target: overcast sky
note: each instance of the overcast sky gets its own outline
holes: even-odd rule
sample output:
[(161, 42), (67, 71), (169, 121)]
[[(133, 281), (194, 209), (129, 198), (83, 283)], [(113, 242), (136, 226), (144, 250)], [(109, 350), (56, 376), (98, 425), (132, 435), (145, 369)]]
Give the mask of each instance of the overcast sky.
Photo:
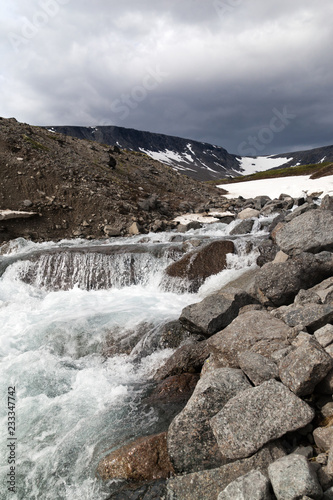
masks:
[(1, 103), (0, 116), (11, 117), (35, 125), (115, 125), (190, 138), (219, 145), (236, 154), (263, 155), (307, 149), (332, 144), (333, 106), (332, 20), (333, 16), (333, 0), (166, 0), (12, 0), (2, 2), (0, 8), (0, 52), (1, 62), (0, 81)]

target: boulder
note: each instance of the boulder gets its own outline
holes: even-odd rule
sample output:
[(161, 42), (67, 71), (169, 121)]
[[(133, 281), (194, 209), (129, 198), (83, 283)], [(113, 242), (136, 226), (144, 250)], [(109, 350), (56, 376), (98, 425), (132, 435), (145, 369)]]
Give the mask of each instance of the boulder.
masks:
[(247, 208), (238, 213), (237, 218), (238, 219), (244, 220), (252, 218), (257, 218), (259, 215), (259, 210), (256, 210), (251, 208)]
[(249, 311), (240, 315), (228, 326), (222, 331), (217, 333), (207, 340), (208, 349), (219, 359), (223, 360), (225, 366), (239, 367), (239, 354), (245, 351), (255, 352), (270, 358), (273, 352), (288, 347), (293, 336), (293, 331), (285, 323), (278, 319), (274, 318), (271, 314), (266, 311)]
[(333, 367), (333, 358), (327, 354), (323, 348), (317, 341), (313, 340), (309, 341), (305, 340), (294, 350), (281, 360), (279, 367), (279, 373), (281, 381), (298, 396), (310, 395), (318, 383), (325, 378), (325, 377)]
[(166, 404), (187, 402), (191, 396), (200, 378), (199, 374), (183, 373), (184, 374), (171, 376), (160, 382), (157, 385), (149, 396), (145, 401), (146, 403), (165, 402)]
[(250, 219), (246, 219), (244, 220), (243, 220), (232, 229), (229, 234), (232, 235), (238, 235), (247, 234), (251, 233), (254, 223), (254, 220)]
[(131, 235), (137, 235), (141, 233), (141, 228), (137, 222), (133, 222), (131, 226), (129, 227), (128, 232)]
[(157, 435), (142, 437), (124, 446), (108, 455), (100, 461), (97, 470), (98, 475), (104, 480), (115, 479), (125, 479), (138, 482), (141, 481), (150, 481), (169, 477), (173, 470), (167, 451), (167, 436), (165, 432)]
[(181, 476), (177, 476), (172, 478), (167, 481), (167, 485), (168, 499), (179, 500), (190, 500), (217, 499), (220, 492), (226, 488), (231, 482), (253, 470), (258, 470), (267, 476), (267, 471), (268, 465), (286, 454), (279, 443), (271, 443), (264, 447), (257, 453), (251, 457), (243, 460), (239, 460), (221, 467), (209, 470), (205, 470)]
[(291, 327), (298, 327), (300, 331), (305, 329), (309, 332), (312, 333), (333, 320), (333, 304), (317, 304), (310, 303), (299, 306), (294, 304), (287, 307), (282, 307), (281, 310), (276, 311), (275, 315), (284, 321), (288, 325)]
[(218, 500), (271, 500), (272, 498), (270, 492), (270, 482), (267, 477), (263, 475), (260, 471), (254, 470), (230, 483), (218, 496)]
[(280, 306), (286, 304), (290, 304), (301, 289), (308, 289), (328, 278), (333, 274), (333, 257), (331, 253), (327, 252), (323, 252), (317, 255), (306, 253), (301, 254), (283, 263), (267, 263), (258, 272), (255, 279), (255, 288), (258, 299), (264, 306)]
[(223, 457), (232, 459), (237, 458), (245, 458), (259, 450), (262, 446), (272, 440), (282, 437), (285, 433), (299, 429), (311, 422), (314, 417), (314, 410), (310, 407), (282, 384), (274, 380), (270, 380), (256, 387), (243, 391), (228, 401), (222, 410), (213, 417), (210, 422), (221, 453)]
[(268, 472), (272, 485), (277, 500), (295, 500), (299, 499), (303, 496), (308, 496), (313, 499), (321, 500), (323, 493), (322, 489), (318, 481), (317, 476), (313, 469), (310, 466), (306, 458), (300, 455), (292, 454), (281, 458), (269, 465)]
[(187, 344), (177, 349), (172, 356), (168, 359), (164, 365), (157, 370), (153, 378), (158, 381), (174, 375), (179, 375), (183, 373), (199, 373), (205, 360), (209, 355), (209, 349), (205, 341), (194, 344)]
[(333, 197), (327, 194), (323, 197), (320, 205), (320, 209), (324, 210), (328, 210), (333, 211)]
[(269, 239), (264, 241), (258, 246), (258, 250), (260, 254), (257, 259), (257, 265), (261, 267), (265, 264), (274, 260), (277, 254), (278, 250), (278, 245), (274, 244), (272, 240)]
[(320, 299), (321, 303), (326, 304), (333, 304), (333, 277), (329, 277), (312, 288), (311, 287), (311, 292), (315, 293)]
[(317, 205), (312, 202), (306, 202), (301, 205), (298, 206), (295, 210), (290, 213), (286, 215), (285, 220), (287, 222), (289, 222), (297, 217), (302, 214), (311, 210), (317, 209)]
[(107, 497), (107, 500), (160, 500), (166, 498), (166, 479), (161, 479), (152, 482), (141, 485), (137, 487), (133, 487), (133, 485), (125, 485), (119, 489), (119, 485), (117, 485), (117, 492), (113, 493)]
[(316, 445), (321, 451), (326, 452), (331, 448), (333, 447), (333, 426), (327, 426), (325, 427), (319, 427), (314, 430), (313, 435), (314, 440)]
[(174, 468), (177, 473), (190, 472), (216, 467), (225, 463), (222, 458), (215, 438), (209, 423), (211, 417), (221, 410), (228, 400), (251, 386), (241, 370), (226, 368), (220, 368), (205, 375), (200, 379), (191, 397), (184, 408), (171, 423), (168, 432), (168, 452)]
[(298, 216), (278, 231), (276, 238), (276, 242), (282, 250), (290, 255), (301, 252), (309, 252), (316, 253), (327, 250), (333, 250), (333, 213), (327, 210), (311, 210)]
[(277, 379), (279, 375), (278, 367), (274, 361), (258, 353), (249, 351), (243, 351), (238, 356), (238, 360), (240, 367), (255, 386), (260, 385), (261, 383), (271, 379)]
[(198, 303), (192, 304), (184, 308), (179, 319), (186, 329), (194, 333), (199, 333), (208, 337), (230, 324), (236, 317), (241, 307), (255, 302), (253, 296), (243, 290), (229, 288), (228, 290), (218, 292), (210, 295)]
[[(234, 253), (234, 243), (231, 241), (223, 240), (213, 242), (198, 250), (188, 253), (179, 260), (169, 265), (165, 272), (167, 277), (185, 281), (190, 292), (196, 292), (207, 277), (220, 273), (226, 266), (226, 257), (228, 253)], [(166, 277), (166, 282), (165, 286), (168, 287), (170, 281)]]

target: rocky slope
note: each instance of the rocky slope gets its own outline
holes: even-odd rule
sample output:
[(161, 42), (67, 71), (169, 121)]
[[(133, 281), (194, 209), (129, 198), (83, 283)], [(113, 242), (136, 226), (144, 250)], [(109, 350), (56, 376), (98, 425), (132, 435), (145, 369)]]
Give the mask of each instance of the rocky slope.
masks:
[[(333, 146), (318, 148), (307, 151), (301, 151), (270, 156), (242, 157), (238, 155), (231, 154), (224, 148), (206, 143), (167, 135), (114, 126), (83, 127), (79, 126), (54, 126), (47, 129), (78, 138), (91, 140), (110, 145), (115, 145), (138, 152), (145, 152), (153, 158), (158, 159), (181, 173), (185, 174), (192, 178), (200, 180), (212, 180), (242, 175), (275, 168), (279, 166), (290, 167), (301, 164), (311, 164), (326, 161), (333, 161)], [(249, 154), (256, 150), (253, 148), (249, 148)]]
[[(86, 140), (81, 140), (18, 122), (14, 119), (1, 119), (0, 126), (0, 243), (19, 236), (36, 240), (54, 240), (81, 236), (91, 238), (96, 238), (165, 229), (175, 216), (211, 205), (219, 206), (223, 201), (221, 190), (201, 183), (180, 174), (142, 153), (133, 152)], [(29, 218), (23, 219), (2, 211), (7, 210), (31, 212)]]
[[(166, 389), (168, 383), (177, 388), (177, 377), (200, 375), (194, 389), (187, 389), (188, 400), (184, 408), (172, 418), (166, 433), (142, 438), (105, 456), (100, 462), (97, 475), (104, 480), (116, 478), (128, 481), (120, 493), (110, 494), (112, 499), (222, 500), (243, 499), (248, 500), (333, 499), (333, 198), (326, 196), (319, 207), (312, 198), (294, 200), (283, 194), (279, 200), (270, 200), (265, 197), (243, 201), (243, 210), (236, 209), (240, 227), (247, 218), (253, 220), (261, 214), (280, 212), (269, 228), (269, 237), (260, 247), (259, 267), (199, 302), (186, 307), (179, 318), (179, 325), (193, 335), (193, 341), (180, 346), (166, 363), (155, 373), (155, 380)], [(208, 247), (205, 247), (205, 268), (210, 260)], [(140, 467), (135, 463), (138, 450), (141, 458)], [(155, 399), (162, 396), (162, 389), (155, 392)]]

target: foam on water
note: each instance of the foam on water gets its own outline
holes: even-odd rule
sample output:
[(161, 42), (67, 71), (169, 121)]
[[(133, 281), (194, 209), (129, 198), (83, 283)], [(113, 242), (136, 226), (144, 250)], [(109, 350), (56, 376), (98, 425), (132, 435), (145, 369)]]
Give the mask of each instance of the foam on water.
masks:
[[(110, 335), (116, 338), (144, 323), (155, 325), (178, 318), (183, 307), (197, 301), (237, 276), (255, 263), (256, 251), (246, 253), (246, 243), (237, 243), (238, 256), (228, 256), (228, 269), (206, 281), (197, 294), (165, 292), (159, 287), (159, 279), (149, 279), (139, 284), (108, 289), (86, 290), (75, 286), (68, 290), (51, 291), (19, 280), (22, 264), (19, 260), (10, 265), (0, 279), (0, 375), (2, 400), (0, 425), (3, 430), (7, 425), (6, 400), (7, 388), (14, 385), (17, 390), (17, 494), (10, 497), (20, 500), (60, 500), (104, 499), (110, 487), (95, 478), (96, 465), (108, 450), (139, 436), (153, 433), (157, 423), (157, 414), (151, 408), (143, 410), (140, 402), (146, 391), (149, 378), (173, 351), (161, 350), (139, 359), (124, 354), (105, 359), (102, 349)], [(20, 240), (13, 243), (6, 255), (25, 255), (32, 251), (70, 245), (74, 242), (35, 244)], [(8, 471), (6, 451), (6, 432), (0, 434), (1, 462), (1, 478), (0, 491), (3, 498), (7, 497), (5, 477)], [(170, 241), (170, 232), (163, 235), (154, 235), (155, 241)], [(215, 237), (220, 237), (225, 228), (220, 224), (217, 231), (210, 228)], [(156, 268), (150, 276), (156, 276)], [(75, 246), (84, 244), (76, 241)]]

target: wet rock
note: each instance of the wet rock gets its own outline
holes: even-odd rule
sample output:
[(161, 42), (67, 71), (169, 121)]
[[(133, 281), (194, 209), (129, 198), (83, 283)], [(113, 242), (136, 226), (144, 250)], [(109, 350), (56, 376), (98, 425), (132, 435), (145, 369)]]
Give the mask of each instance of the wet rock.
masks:
[(240, 308), (255, 301), (254, 297), (244, 291), (230, 288), (227, 290), (210, 295), (198, 303), (192, 304), (184, 308), (179, 319), (182, 324), (189, 330), (193, 332), (200, 333), (208, 337), (213, 334), (229, 325), (239, 312)]
[(167, 486), (168, 498), (174, 500), (190, 500), (217, 499), (219, 493), (225, 489), (231, 482), (253, 470), (258, 470), (267, 475), (267, 466), (285, 454), (282, 447), (277, 443), (272, 443), (262, 448), (258, 453), (251, 457), (243, 460), (239, 460), (216, 469), (206, 470), (172, 478), (167, 481)]
[(228, 500), (232, 499), (237, 500), (271, 500), (272, 498), (270, 492), (270, 481), (259, 471), (254, 470), (230, 483), (218, 496), (218, 500)]
[(333, 366), (333, 360), (315, 340), (301, 342), (301, 345), (291, 352), (280, 362), (279, 369), (280, 380), (292, 391), (299, 396), (303, 396), (311, 394), (318, 383), (326, 376)]
[(212, 275), (217, 274), (226, 268), (226, 254), (234, 252), (234, 245), (232, 241), (216, 241), (209, 244), (204, 247), (187, 254), (178, 261), (168, 266), (165, 272), (168, 277), (189, 281), (189, 288), (192, 292), (197, 291), (206, 278)]
[(257, 265), (261, 267), (265, 264), (274, 260), (276, 256), (278, 251), (278, 247), (277, 245), (273, 243), (273, 241), (269, 239), (262, 242), (258, 247), (260, 254), (257, 259)]
[(278, 367), (274, 361), (257, 353), (249, 351), (244, 351), (238, 355), (238, 359), (240, 367), (255, 386), (260, 385), (261, 383), (271, 379), (277, 379), (279, 375)]
[(285, 253), (292, 254), (299, 252), (309, 252), (316, 253), (327, 250), (333, 250), (333, 214), (328, 210), (311, 210), (297, 217), (283, 227), (276, 235), (276, 242)]
[(311, 498), (320, 500), (322, 498), (323, 492), (316, 475), (312, 468), (311, 469), (306, 458), (300, 455), (289, 455), (279, 459), (268, 467), (269, 478), (270, 478), (277, 500), (298, 500), (302, 495), (306, 495)]
[(256, 387), (243, 391), (228, 402), (221, 411), (211, 419), (211, 425), (219, 446), (222, 456), (228, 458), (244, 458), (259, 450), (263, 445), (272, 440), (282, 437), (285, 433), (299, 429), (311, 422), (314, 417), (314, 411), (304, 402), (280, 383), (273, 379)]
[(179, 415), (174, 419), (169, 428), (168, 435), (168, 451), (176, 473), (191, 472), (216, 467), (225, 463), (222, 458), (215, 438), (209, 423), (210, 418), (216, 414), (225, 404), (228, 400), (240, 392), (251, 386), (241, 370), (221, 368), (205, 375), (200, 379), (188, 403)]
[(250, 219), (246, 219), (241, 222), (231, 230), (229, 234), (232, 235), (240, 235), (247, 234), (251, 233), (254, 223), (254, 220)]
[(166, 481), (162, 479), (141, 486), (137, 488), (126, 486), (122, 488), (117, 492), (108, 497), (107, 500), (161, 500), (166, 498)]
[(177, 227), (177, 232), (182, 232), (180, 233), (186, 232), (192, 229), (200, 229), (202, 226), (202, 224), (197, 221), (193, 221), (186, 224), (179, 224)]
[(240, 315), (228, 326), (222, 331), (217, 333), (207, 340), (208, 348), (215, 354), (217, 358), (225, 361), (225, 366), (239, 367), (239, 362), (238, 358), (239, 354), (245, 351), (255, 352), (267, 357), (271, 357), (274, 352), (290, 345), (290, 340), (293, 336), (293, 330), (286, 325), (282, 321), (275, 318), (266, 311), (250, 311)]
[(140, 438), (135, 441), (124, 446), (108, 455), (100, 461), (97, 470), (98, 475), (104, 480), (115, 479), (125, 479), (138, 482), (141, 481), (151, 481), (156, 479), (167, 478), (173, 471), (167, 451), (167, 437), (165, 432), (157, 435), (144, 437)]
[(268, 263), (262, 267), (256, 277), (255, 285), (257, 296), (261, 303), (266, 306), (280, 306), (286, 304), (290, 304), (294, 299), (300, 289), (307, 289), (319, 283), (333, 274), (333, 261), (332, 254), (328, 252), (323, 252), (317, 255), (306, 253), (301, 254), (283, 263)]
[(209, 350), (205, 340), (192, 345), (185, 345), (176, 350), (174, 354), (170, 357), (162, 367), (157, 370), (154, 376), (154, 380), (163, 380), (168, 377), (175, 375), (179, 375), (183, 373), (199, 373), (205, 360), (209, 355)]
[(199, 374), (182, 373), (184, 374), (169, 377), (159, 383), (154, 389), (150, 395), (144, 402), (151, 403), (159, 402), (157, 403), (165, 402), (166, 404), (187, 402), (191, 396), (200, 378)]

